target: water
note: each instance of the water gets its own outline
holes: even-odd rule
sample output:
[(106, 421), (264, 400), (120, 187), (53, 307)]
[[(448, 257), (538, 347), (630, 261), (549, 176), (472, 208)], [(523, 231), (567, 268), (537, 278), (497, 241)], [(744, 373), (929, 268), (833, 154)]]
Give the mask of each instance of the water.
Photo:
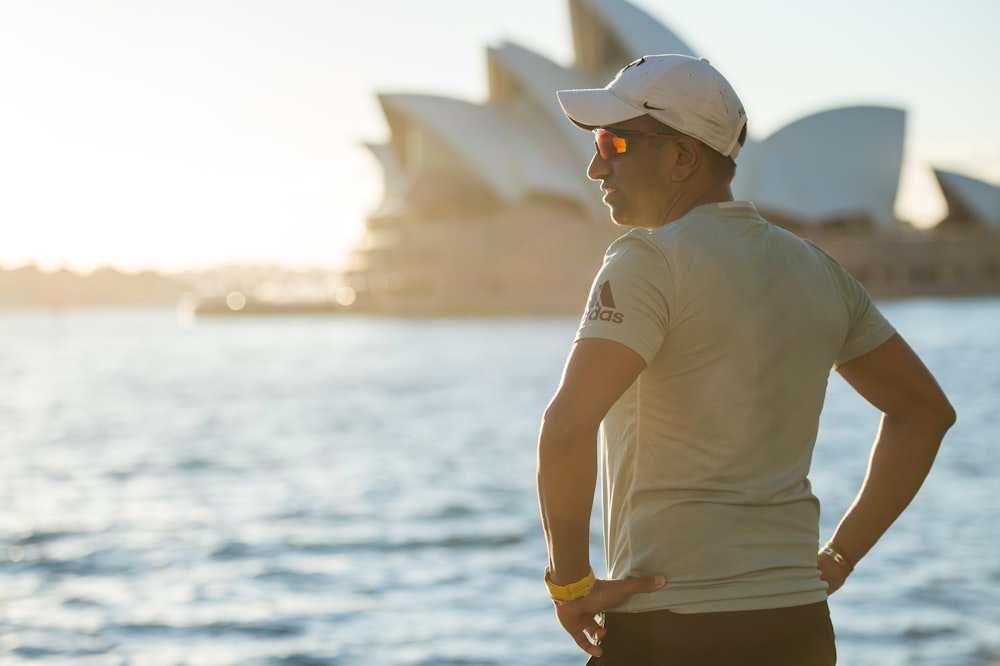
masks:
[[(573, 319), (433, 320), (415, 321), (369, 318), (202, 319), (191, 325), (168, 310), (110, 311), (0, 313), (0, 664), (226, 665), (571, 665), (586, 661), (555, 622), (540, 579), (545, 557), (534, 493), (534, 449), (539, 417), (557, 382), (575, 325)], [(842, 665), (1000, 664), (1000, 565), (996, 491), (1000, 477), (1000, 299), (892, 302), (883, 309), (926, 360), (956, 404), (960, 416), (922, 493), (831, 602)], [(814, 486), (823, 501), (823, 535), (828, 535), (860, 484), (878, 415), (834, 377), (814, 465)]]

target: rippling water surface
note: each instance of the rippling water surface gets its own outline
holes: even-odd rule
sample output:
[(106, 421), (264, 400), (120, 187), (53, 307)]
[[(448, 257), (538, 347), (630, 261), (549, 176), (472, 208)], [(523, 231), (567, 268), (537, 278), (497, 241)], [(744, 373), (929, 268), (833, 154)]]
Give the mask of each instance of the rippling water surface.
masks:
[[(168, 310), (0, 313), (0, 664), (259, 665), (483, 664), (568, 665), (585, 661), (556, 624), (540, 581), (545, 559), (534, 494), (534, 447), (540, 413), (553, 392), (575, 327), (573, 319), (441, 320), (410, 321), (370, 318), (199, 319), (192, 327)], [(1000, 664), (1000, 543), (996, 519), (1000, 463), (1000, 299), (892, 302), (883, 308), (937, 374), (960, 414), (922, 494), (831, 602), (843, 665)], [(857, 491), (878, 415), (834, 376), (814, 464), (813, 484), (823, 503), (824, 534), (828, 534)]]

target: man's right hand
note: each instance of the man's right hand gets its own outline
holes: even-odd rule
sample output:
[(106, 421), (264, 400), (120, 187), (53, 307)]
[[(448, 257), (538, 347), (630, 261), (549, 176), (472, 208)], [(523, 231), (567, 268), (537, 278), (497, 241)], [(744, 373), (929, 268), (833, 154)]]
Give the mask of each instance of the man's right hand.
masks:
[(564, 628), (583, 651), (592, 656), (601, 656), (602, 650), (599, 643), (606, 634), (606, 630), (597, 617), (606, 610), (619, 605), (634, 594), (654, 592), (663, 588), (666, 584), (666, 578), (661, 575), (638, 578), (614, 580), (597, 579), (593, 589), (585, 596), (570, 602), (557, 601), (555, 606), (557, 617)]

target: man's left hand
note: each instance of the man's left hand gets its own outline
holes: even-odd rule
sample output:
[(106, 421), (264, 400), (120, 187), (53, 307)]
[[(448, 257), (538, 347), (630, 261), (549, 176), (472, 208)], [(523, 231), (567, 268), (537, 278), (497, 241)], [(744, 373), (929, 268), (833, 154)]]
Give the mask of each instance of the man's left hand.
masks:
[(838, 563), (828, 556), (823, 554), (818, 554), (816, 560), (817, 567), (820, 571), (821, 579), (828, 584), (827, 594), (831, 595), (839, 589), (845, 582), (850, 573), (850, 569)]

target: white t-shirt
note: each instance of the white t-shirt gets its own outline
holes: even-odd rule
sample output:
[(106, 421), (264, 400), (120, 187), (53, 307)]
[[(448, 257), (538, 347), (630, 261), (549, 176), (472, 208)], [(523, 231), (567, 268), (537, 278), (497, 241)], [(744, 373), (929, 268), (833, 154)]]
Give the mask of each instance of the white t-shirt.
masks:
[(647, 368), (607, 414), (601, 429), (604, 528), (608, 574), (612, 579), (664, 573), (669, 581), (662, 591), (634, 596), (616, 611), (667, 609), (684, 613), (764, 609), (808, 604), (824, 600), (827, 592), (814, 563), (818, 542), (819, 505), (807, 479), (830, 369), (880, 346), (895, 332), (871, 301), (867, 291), (836, 262), (811, 243), (763, 220), (748, 201), (701, 205), (682, 218), (653, 231), (633, 230), (610, 245), (576, 338), (602, 338), (622, 342), (645, 358)]

